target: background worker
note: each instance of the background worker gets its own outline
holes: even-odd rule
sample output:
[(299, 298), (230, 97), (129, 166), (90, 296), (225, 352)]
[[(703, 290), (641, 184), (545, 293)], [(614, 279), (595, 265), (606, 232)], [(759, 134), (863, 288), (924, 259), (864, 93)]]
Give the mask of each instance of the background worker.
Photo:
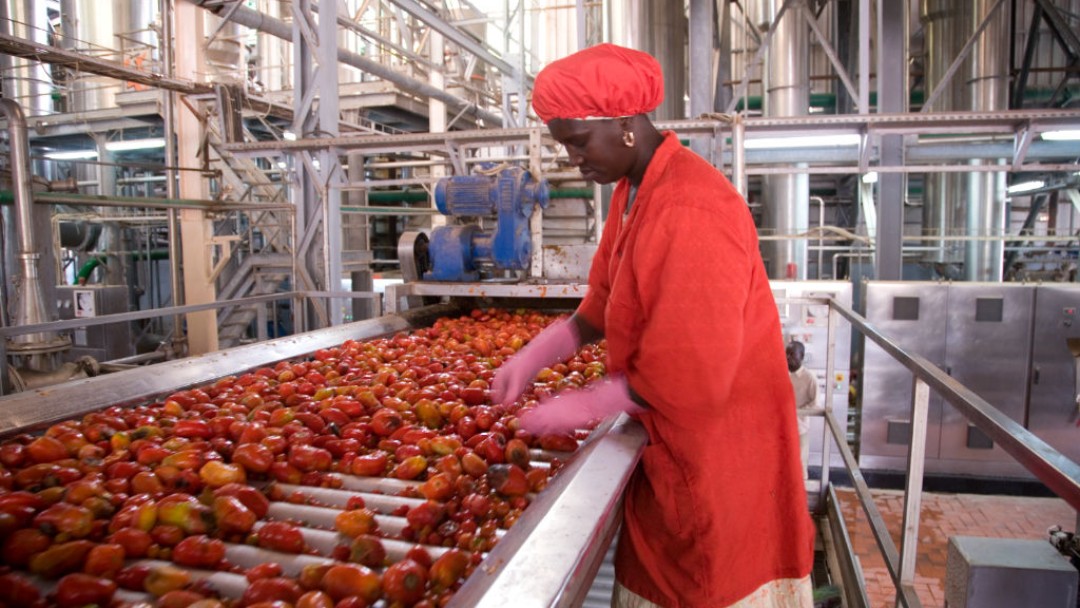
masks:
[(803, 366), (805, 354), (805, 347), (803, 343), (798, 341), (791, 341), (786, 348), (787, 363), (790, 379), (795, 396), (799, 435), (799, 440), (804, 479), (808, 478), (809, 444), (808, 438), (809, 424), (808, 414), (816, 407), (817, 391), (817, 381), (813, 374)]
[(721, 173), (681, 144), (673, 132), (660, 133), (646, 116), (664, 99), (660, 64), (648, 54), (604, 43), (552, 63), (536, 76), (532, 106), (586, 180), (602, 184), (616, 183), (600, 243), (590, 268), (588, 292), (573, 316), (546, 329), (495, 373), (492, 398), (506, 404), (517, 399), (541, 369), (570, 356), (583, 344), (605, 336), (608, 346), (608, 376), (584, 390), (563, 392), (520, 414), (520, 427), (534, 434), (565, 432), (621, 411), (634, 415), (648, 431), (649, 442), (626, 491), (623, 523), (617, 549), (614, 607), (810, 606), (813, 532), (800, 473), (794, 401), (785, 365), (778, 313), (758, 249), (756, 229), (745, 202)]

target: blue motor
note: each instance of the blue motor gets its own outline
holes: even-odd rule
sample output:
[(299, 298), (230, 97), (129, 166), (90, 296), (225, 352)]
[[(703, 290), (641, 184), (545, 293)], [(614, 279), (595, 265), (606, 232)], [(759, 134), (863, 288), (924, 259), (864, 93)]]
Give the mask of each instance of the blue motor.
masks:
[(520, 167), (508, 167), (493, 175), (474, 175), (443, 178), (436, 184), (435, 199), (437, 208), (445, 215), (459, 217), (497, 216), (496, 227), (490, 235), (474, 224), (440, 227), (433, 229), (428, 250), (433, 270), (423, 275), (426, 280), (447, 281), (473, 281), (479, 279), (478, 264), (490, 262), (495, 268), (520, 270), (527, 268), (532, 254), (532, 246), (529, 221), (536, 205), (546, 209), (548, 202), (548, 187), (546, 181), (536, 181), (528, 171)]

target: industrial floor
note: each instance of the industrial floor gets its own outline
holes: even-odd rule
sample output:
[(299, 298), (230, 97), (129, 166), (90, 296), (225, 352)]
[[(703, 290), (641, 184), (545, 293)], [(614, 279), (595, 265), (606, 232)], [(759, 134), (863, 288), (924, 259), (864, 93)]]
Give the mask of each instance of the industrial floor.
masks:
[[(925, 608), (942, 608), (944, 604), (944, 582), (946, 571), (946, 552), (948, 537), (956, 535), (1047, 540), (1047, 528), (1057, 524), (1068, 531), (1076, 528), (1077, 513), (1062, 499), (961, 494), (924, 493), (920, 519), (920, 536), (915, 585), (920, 600)], [(895, 604), (895, 591), (863, 511), (853, 490), (837, 487), (837, 493), (854, 550), (861, 562), (871, 608), (893, 608)], [(903, 515), (903, 492), (894, 490), (872, 490), (875, 501), (898, 547)]]

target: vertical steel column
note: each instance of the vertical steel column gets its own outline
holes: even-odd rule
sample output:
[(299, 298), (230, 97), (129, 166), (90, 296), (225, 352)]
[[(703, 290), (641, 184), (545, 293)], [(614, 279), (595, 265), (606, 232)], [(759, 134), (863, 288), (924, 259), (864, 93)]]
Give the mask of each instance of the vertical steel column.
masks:
[[(714, 88), (712, 82), (712, 70), (714, 27), (715, 20), (713, 14), (714, 0), (690, 0), (689, 47), (689, 100), (690, 106), (689, 117), (696, 118), (713, 110), (712, 95)], [(707, 140), (695, 139), (691, 141), (691, 149), (708, 160), (711, 146)]]
[[(178, 181), (175, 121), (176, 92), (162, 89), (163, 126), (165, 138), (166, 196), (171, 200), (178, 198)], [(173, 306), (183, 306), (184, 302), (181, 279), (181, 256), (179, 224), (179, 210), (169, 209), (167, 213), (170, 283)], [(166, 75), (171, 78), (174, 74), (174, 43), (173, 8), (170, 0), (161, 0), (160, 6), (162, 33), (159, 48)], [(174, 351), (179, 353), (182, 336), (183, 319), (181, 315), (173, 315), (170, 336), (171, 345)]]
[(732, 182), (738, 192), (746, 199), (748, 195), (748, 191), (745, 158), (745, 125), (743, 121), (743, 114), (740, 113), (733, 116), (732, 125)]
[[(543, 246), (542, 231), (543, 209), (538, 205), (534, 205), (530, 221), (530, 233), (532, 245), (532, 251), (528, 276), (535, 279), (543, 277)], [(530, 129), (528, 146), (529, 168), (530, 172), (537, 181), (543, 179), (541, 154), (542, 148), (542, 137), (543, 127)]]
[[(345, 183), (339, 155), (334, 149), (325, 148), (314, 152), (300, 151), (292, 156), (297, 177), (292, 190), (296, 212), (299, 243), (295, 245), (298, 290), (310, 289), (340, 292), (342, 276), (340, 212), (342, 187)], [(293, 20), (295, 83), (294, 131), (301, 137), (334, 137), (338, 135), (339, 110), (338, 95), (337, 2), (321, 2), (318, 23), (314, 23), (314, 12), (311, 0), (292, 0)], [(344, 306), (340, 299), (331, 298), (324, 305), (313, 302), (310, 306), (322, 325), (336, 325), (344, 321)], [(304, 326), (307, 322), (303, 314), (298, 314), (297, 322)]]
[[(879, 113), (901, 113), (907, 111), (908, 89), (907, 85), (908, 25), (907, 3), (881, 1), (878, 12), (878, 49), (877, 105)], [(902, 239), (904, 220), (904, 203), (907, 187), (906, 174), (883, 172), (879, 175), (876, 238), (875, 272), (877, 280), (898, 280), (902, 278)], [(880, 145), (880, 162), (882, 166), (901, 166), (905, 163), (903, 139), (902, 135), (882, 135)], [(860, 78), (860, 98), (868, 99), (868, 81), (864, 82), (862, 72)], [(869, 17), (860, 13), (860, 23), (868, 23)], [(868, 64), (868, 59), (861, 55), (859, 64), (864, 66)], [(870, 51), (862, 46), (862, 33), (860, 33), (860, 53)], [(860, 11), (869, 9), (865, 0), (860, 6)]]
[[(835, 367), (836, 328), (839, 321), (839, 315), (834, 307), (830, 305), (827, 328), (827, 341), (825, 383), (825, 397), (824, 408), (830, 417), (834, 412), (832, 387), (834, 383)], [(818, 501), (817, 505), (824, 505), (828, 491), (830, 473), (831, 445), (831, 435), (829, 426), (827, 422), (823, 425), (822, 462)]]
[(921, 504), (922, 486), (924, 474), (928, 408), (930, 391), (928, 384), (917, 378), (913, 378), (911, 433), (909, 445), (908, 461), (899, 566), (897, 592), (898, 602), (903, 593), (903, 587), (911, 587), (914, 581), (917, 557), (918, 533)]

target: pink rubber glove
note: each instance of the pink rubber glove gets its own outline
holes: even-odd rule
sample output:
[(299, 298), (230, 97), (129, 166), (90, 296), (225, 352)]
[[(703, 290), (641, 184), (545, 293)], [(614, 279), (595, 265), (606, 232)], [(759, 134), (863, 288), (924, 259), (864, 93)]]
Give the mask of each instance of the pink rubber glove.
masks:
[(496, 371), (491, 390), (491, 396), (493, 403), (508, 404), (516, 400), (534, 379), (539, 371), (566, 359), (575, 353), (581, 345), (580, 337), (574, 323), (568, 320), (562, 320), (552, 323), (500, 367)]
[(582, 390), (573, 390), (565, 391), (553, 397), (542, 400), (537, 407), (525, 411), (519, 418), (520, 427), (537, 436), (549, 434), (562, 434), (581, 428), (586, 428), (593, 421), (603, 419), (621, 412), (635, 414), (647, 411), (631, 399), (626, 377), (622, 375), (603, 379)]

